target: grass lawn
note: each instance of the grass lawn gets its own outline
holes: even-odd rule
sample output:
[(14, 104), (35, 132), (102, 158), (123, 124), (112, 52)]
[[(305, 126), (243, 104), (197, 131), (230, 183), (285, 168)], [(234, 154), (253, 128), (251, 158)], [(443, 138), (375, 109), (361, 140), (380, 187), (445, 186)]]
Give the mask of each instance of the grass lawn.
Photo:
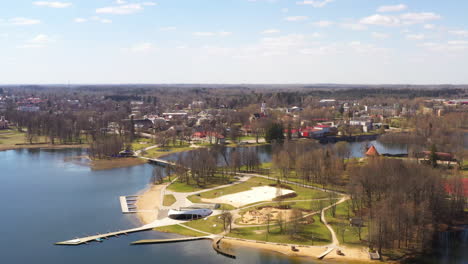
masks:
[[(331, 214), (331, 209), (327, 210), (326, 218), (328, 222), (334, 229), (337, 235), (338, 240), (342, 243), (351, 246), (366, 246), (367, 244), (366, 242), (360, 241), (357, 232), (357, 227), (353, 227), (349, 225), (347, 205), (346, 202), (337, 205), (335, 218)], [(361, 238), (366, 240), (368, 232), (367, 226), (363, 226), (361, 230)], [(344, 233), (344, 242), (342, 236), (339, 231), (340, 224), (341, 222), (341, 226), (345, 226), (346, 230)], [(350, 211), (350, 217), (354, 217), (353, 211)]]
[[(237, 193), (250, 190), (252, 187), (265, 186), (276, 183), (275, 181), (263, 178), (257, 177), (253, 177), (245, 182), (227, 187), (206, 192), (196, 195), (190, 196), (187, 198), (193, 202), (199, 202), (201, 198), (211, 199), (219, 197), (225, 195)], [(289, 199), (285, 199), (285, 201), (290, 200), (306, 200), (323, 198), (327, 198), (328, 194), (324, 192), (298, 186), (292, 185), (290, 187), (296, 192), (297, 196)]]
[(147, 138), (139, 138), (133, 141), (135, 142), (132, 143), (132, 147), (133, 151), (135, 151), (143, 149), (151, 146), (152, 144), (153, 146), (152, 140)]
[(133, 157), (129, 158), (114, 158), (97, 160), (93, 160), (91, 163), (91, 168), (94, 170), (105, 170), (117, 168), (121, 168), (139, 165), (146, 164), (147, 160), (142, 159)]
[(206, 232), (214, 234), (218, 234), (223, 232), (223, 222), (218, 217), (220, 216), (212, 216), (210, 217), (184, 223), (184, 225), (200, 230)]
[[(340, 192), (346, 192), (346, 187), (342, 186), (332, 185), (327, 185), (323, 186), (323, 185), (311, 182), (305, 182), (305, 184), (307, 185), (334, 190)], [(302, 179), (298, 178), (297, 177), (294, 170), (291, 170), (288, 177), (283, 180), (285, 180), (298, 183), (303, 184), (304, 182)], [(262, 166), (269, 166), (270, 168), (270, 174), (267, 176), (274, 178), (280, 177), (280, 171), (274, 168), (271, 168), (271, 163), (266, 163), (266, 164)], [(267, 168), (269, 167), (265, 167), (263, 168)]]
[[(301, 209), (301, 210), (314, 212), (319, 211), (323, 208), (328, 206), (330, 201), (326, 200), (320, 201), (313, 200), (311, 201), (303, 201), (299, 202), (289, 201), (282, 201), (281, 204), (284, 205), (290, 205), (291, 207), (292, 208)], [(262, 207), (271, 206), (278, 206), (279, 202), (269, 202), (267, 203), (263, 203), (258, 205), (258, 206), (246, 208), (239, 211), (240, 215), (247, 211), (258, 209)], [(337, 199), (333, 199), (333, 202), (336, 202)]]
[(25, 138), (25, 133), (21, 133), (16, 130), (0, 130), (0, 144), (3, 145), (10, 145), (21, 144), (26, 143)]
[(167, 189), (171, 191), (184, 193), (185, 192), (194, 192), (201, 191), (205, 189), (216, 187), (221, 185), (225, 185), (231, 182), (231, 178), (227, 176), (222, 177), (222, 175), (215, 175), (215, 177), (209, 180), (211, 182), (202, 186), (197, 185), (193, 180), (189, 180), (191, 181), (189, 183), (177, 181), (168, 186)]
[(279, 243), (297, 244), (306, 245), (322, 245), (331, 243), (331, 235), (327, 228), (320, 221), (318, 216), (314, 216), (314, 223), (303, 226), (302, 230), (293, 236), (289, 235), (285, 229), (281, 234), (279, 227), (275, 225), (270, 226), (270, 233), (267, 233), (267, 230), (265, 226), (259, 227), (237, 228), (232, 230), (233, 231), (226, 236), (232, 237), (255, 240)]
[(166, 206), (170, 206), (176, 202), (176, 199), (174, 195), (170, 194), (164, 196), (163, 205)]
[(193, 237), (205, 236), (207, 235), (184, 227), (180, 225), (171, 225), (169, 226), (160, 227), (153, 229), (156, 231), (167, 233), (175, 233), (186, 236)]
[[(236, 207), (232, 205), (228, 204), (220, 203), (220, 207), (219, 210), (232, 210), (236, 209)], [(189, 200), (193, 203), (203, 203), (200, 197), (196, 195), (193, 195), (187, 198)]]
[(192, 150), (195, 149), (186, 144), (181, 145), (177, 144), (175, 145), (170, 145), (166, 147), (162, 148), (154, 148), (147, 151), (146, 152), (145, 156), (148, 157), (153, 158), (157, 158), (170, 154)]
[[(75, 147), (79, 144), (74, 145), (70, 144), (71, 145), (63, 145), (58, 142), (54, 145), (53, 145), (48, 142), (49, 138), (43, 136), (35, 137), (32, 145), (26, 138), (26, 133), (22, 132), (19, 132), (15, 129), (8, 129), (6, 130), (0, 130), (0, 150), (12, 149), (21, 148), (39, 148), (43, 147), (58, 148), (69, 147), (67, 146)], [(87, 142), (83, 139), (83, 144)]]

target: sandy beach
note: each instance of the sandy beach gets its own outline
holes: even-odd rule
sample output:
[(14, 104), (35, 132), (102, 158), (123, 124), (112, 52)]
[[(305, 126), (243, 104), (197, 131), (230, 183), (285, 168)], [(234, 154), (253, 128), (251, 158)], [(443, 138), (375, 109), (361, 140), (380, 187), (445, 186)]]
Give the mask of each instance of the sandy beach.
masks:
[[(267, 244), (244, 241), (237, 240), (233, 239), (225, 238), (223, 241), (227, 247), (242, 247), (255, 248), (263, 250), (271, 251), (293, 257), (304, 257), (316, 259), (321, 254), (327, 250), (326, 246), (306, 247), (297, 247), (298, 251), (296, 252), (292, 251), (290, 246), (271, 244)], [(341, 246), (342, 252), (346, 255), (342, 256), (338, 255), (335, 250), (326, 256), (323, 260), (338, 262), (355, 263), (366, 263), (371, 262), (368, 253), (364, 249)]]
[(161, 192), (166, 185), (152, 185), (144, 191), (140, 195), (136, 203), (136, 206), (138, 211), (137, 216), (141, 222), (145, 225), (151, 223), (156, 220), (157, 220), (159, 207), (160, 207), (162, 203), (161, 196)]

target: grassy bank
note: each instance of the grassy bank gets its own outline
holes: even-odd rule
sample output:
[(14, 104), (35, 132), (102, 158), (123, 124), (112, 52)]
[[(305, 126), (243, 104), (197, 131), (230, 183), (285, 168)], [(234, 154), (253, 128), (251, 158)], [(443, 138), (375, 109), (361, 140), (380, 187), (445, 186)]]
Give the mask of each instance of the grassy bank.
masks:
[(166, 206), (170, 206), (176, 202), (176, 199), (174, 195), (170, 194), (168, 195), (164, 195), (163, 205)]
[(174, 233), (186, 236), (193, 237), (205, 236), (207, 235), (187, 228), (181, 225), (171, 225), (169, 226), (160, 227), (153, 229), (156, 231), (167, 233)]
[(117, 168), (121, 168), (133, 166), (140, 165), (147, 163), (147, 161), (143, 159), (130, 157), (132, 158), (117, 158), (107, 159), (95, 160), (91, 161), (90, 165), (92, 170), (105, 170)]
[(232, 178), (228, 175), (215, 174), (214, 177), (210, 178), (208, 183), (203, 183), (197, 184), (193, 179), (189, 179), (189, 182), (180, 182), (179, 180), (173, 183), (169, 186), (168, 185), (168, 190), (176, 192), (195, 192), (204, 190), (210, 188), (212, 188), (223, 185), (228, 184), (232, 182)]

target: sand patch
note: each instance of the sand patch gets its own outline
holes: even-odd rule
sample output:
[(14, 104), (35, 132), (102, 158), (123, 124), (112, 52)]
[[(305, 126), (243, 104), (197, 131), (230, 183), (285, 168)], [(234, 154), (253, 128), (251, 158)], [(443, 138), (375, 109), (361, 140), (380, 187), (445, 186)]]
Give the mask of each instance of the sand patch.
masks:
[(158, 215), (158, 211), (162, 203), (161, 198), (161, 191), (166, 186), (162, 185), (153, 185), (142, 194), (138, 199), (135, 205), (136, 205), (138, 211), (137, 215), (140, 220), (143, 224), (148, 224), (153, 222), (157, 219)]
[(276, 197), (292, 193), (294, 193), (294, 191), (286, 189), (278, 188), (270, 186), (262, 186), (260, 187), (252, 187), (252, 189), (247, 191), (226, 195), (217, 198), (211, 199), (202, 199), (202, 201), (212, 203), (221, 203), (230, 204), (236, 207), (241, 207), (245, 205), (259, 202), (264, 201), (270, 201)]
[[(243, 241), (226, 238), (222, 241), (231, 247), (239, 246), (243, 247), (256, 248), (275, 252), (289, 256), (299, 257), (303, 257), (315, 259), (321, 254), (327, 250), (327, 246), (297, 247), (298, 251), (293, 251), (289, 245), (268, 244), (251, 242), (247, 241)], [(337, 255), (335, 250), (325, 257), (324, 260), (330, 260), (335, 262), (352, 263), (365, 263), (372, 262), (369, 258), (369, 256), (365, 248), (352, 248), (340, 246), (341, 249), (344, 254), (344, 256)]]
[[(270, 221), (277, 221), (280, 216), (283, 220), (288, 222), (293, 220), (294, 218), (292, 209), (279, 209), (272, 207), (266, 207), (258, 210), (256, 209), (250, 210), (246, 212), (242, 215), (239, 223), (242, 224), (254, 225), (258, 225), (267, 224), (268, 220), (268, 214), (270, 217)], [(301, 212), (301, 215), (304, 216), (304, 212)], [(295, 217), (298, 218), (297, 214)]]

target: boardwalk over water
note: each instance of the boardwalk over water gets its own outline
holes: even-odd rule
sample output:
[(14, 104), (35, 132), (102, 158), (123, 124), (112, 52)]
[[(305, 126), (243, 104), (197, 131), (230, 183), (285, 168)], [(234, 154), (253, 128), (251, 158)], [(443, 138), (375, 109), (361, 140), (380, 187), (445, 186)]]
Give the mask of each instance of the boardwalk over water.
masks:
[(179, 242), (187, 242), (200, 240), (213, 239), (215, 238), (215, 235), (208, 235), (210, 236), (190, 237), (181, 238), (165, 239), (155, 239), (141, 240), (130, 243), (133, 245), (152, 244), (174, 243)]
[(140, 156), (136, 156), (139, 158), (144, 159), (151, 163), (153, 163), (157, 165), (164, 166), (174, 166), (177, 164), (173, 162), (157, 158), (149, 158)]
[(150, 225), (147, 225), (137, 228), (130, 229), (113, 232), (103, 234), (99, 234), (80, 238), (77, 238), (65, 241), (54, 243), (57, 245), (75, 245), (86, 244), (89, 242), (96, 241), (100, 241), (103, 239), (107, 239), (110, 237), (117, 237), (121, 235), (126, 235), (130, 233), (132, 233), (150, 230), (156, 227), (157, 226)]

